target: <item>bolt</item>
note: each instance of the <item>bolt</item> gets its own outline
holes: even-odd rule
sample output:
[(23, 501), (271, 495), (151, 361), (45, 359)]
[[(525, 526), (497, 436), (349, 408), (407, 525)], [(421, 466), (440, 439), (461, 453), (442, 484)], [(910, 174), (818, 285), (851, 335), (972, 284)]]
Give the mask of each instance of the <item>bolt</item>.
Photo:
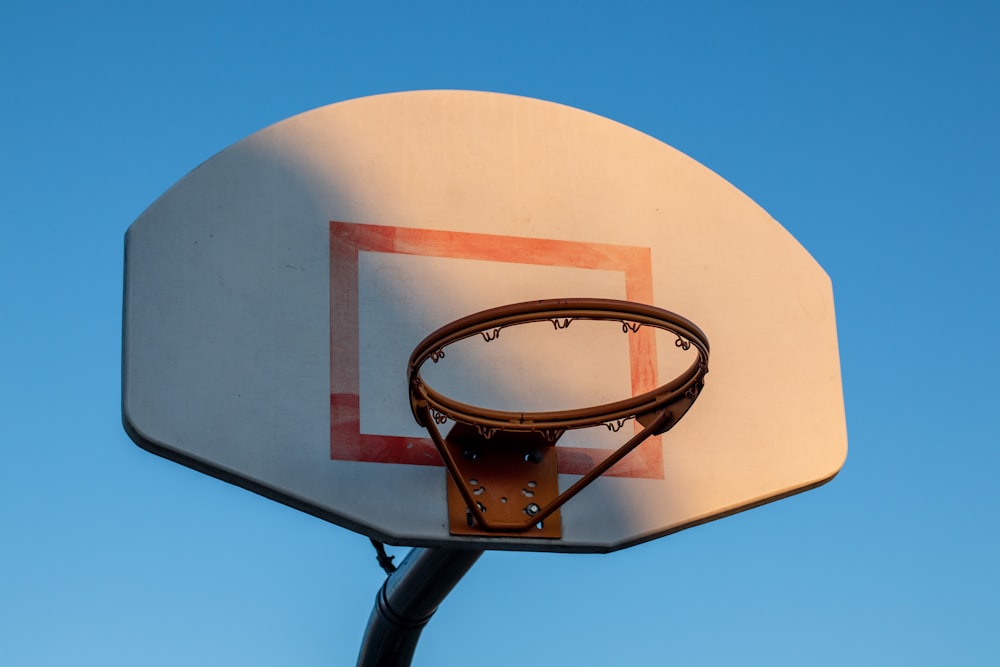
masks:
[(534, 463), (538, 463), (542, 461), (544, 457), (543, 451), (538, 450), (533, 450), (526, 456), (526, 460)]
[(540, 510), (539, 504), (531, 503), (526, 506), (525, 510), (529, 516), (533, 516), (537, 514)]

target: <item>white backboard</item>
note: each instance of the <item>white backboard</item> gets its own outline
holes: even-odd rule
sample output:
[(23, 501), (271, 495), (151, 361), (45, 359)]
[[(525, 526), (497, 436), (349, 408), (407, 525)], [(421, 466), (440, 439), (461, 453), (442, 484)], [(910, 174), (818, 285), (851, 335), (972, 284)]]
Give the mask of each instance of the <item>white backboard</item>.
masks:
[[(285, 120), (233, 145), (188, 174), (136, 220), (126, 236), (123, 411), (127, 431), (142, 447), (392, 544), (568, 551), (610, 551), (821, 485), (838, 473), (846, 455), (846, 436), (832, 291), (828, 276), (804, 249), (761, 208), (709, 169), (647, 135), (586, 112), (532, 99), (477, 92), (431, 91), (385, 95), (332, 105)], [(676, 428), (646, 443), (562, 508), (561, 538), (451, 536), (445, 508), (446, 473), (434, 447), (409, 410), (405, 365), (414, 345), (438, 326), (475, 311), (523, 300), (598, 297), (642, 302), (677, 312), (702, 327), (712, 345), (710, 369), (702, 395)], [(657, 339), (640, 355), (602, 323), (581, 323), (564, 332), (505, 330), (502, 345), (465, 343), (433, 370), (435, 384), (459, 400), (505, 409), (562, 409), (614, 400), (670, 380), (686, 362), (669, 339)], [(564, 487), (584, 473), (600, 451), (617, 448), (624, 436), (601, 428), (570, 433), (558, 443), (560, 483)]]

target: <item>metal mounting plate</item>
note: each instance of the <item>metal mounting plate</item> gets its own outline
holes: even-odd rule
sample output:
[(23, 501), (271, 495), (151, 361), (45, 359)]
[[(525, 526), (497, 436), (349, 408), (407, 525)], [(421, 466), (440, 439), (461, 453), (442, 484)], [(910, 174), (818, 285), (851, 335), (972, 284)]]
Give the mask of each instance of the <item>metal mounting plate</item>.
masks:
[[(451, 535), (488, 536), (510, 535), (514, 536), (559, 539), (562, 535), (561, 518), (558, 510), (537, 524), (530, 521), (529, 507), (543, 508), (559, 496), (556, 447), (539, 432), (496, 432), (488, 439), (482, 436), (475, 427), (457, 422), (445, 438), (445, 446), (449, 448), (461, 474), (461, 481), (448, 474), (448, 509)], [(463, 483), (480, 505), (480, 509), (489, 519), (505, 524), (525, 522), (527, 529), (517, 531), (497, 530), (478, 525), (467, 506), (465, 499), (457, 486)]]

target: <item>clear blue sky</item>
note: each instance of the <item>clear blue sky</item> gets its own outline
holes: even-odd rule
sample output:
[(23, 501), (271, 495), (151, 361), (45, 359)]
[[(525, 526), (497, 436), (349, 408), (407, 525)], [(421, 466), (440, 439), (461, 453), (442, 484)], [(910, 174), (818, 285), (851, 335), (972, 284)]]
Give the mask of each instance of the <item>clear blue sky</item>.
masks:
[(1000, 654), (997, 379), (1000, 108), (1000, 8), (989, 2), (607, 2), (408, 3), (262, 2), (31, 3), (15, 0), (0, 10), (0, 270), (3, 289), (0, 344), (0, 665), (352, 665), (382, 575), (367, 539), (151, 455), (131, 444), (120, 425), (120, 329), (123, 235), (130, 222), (174, 182), (217, 151), (265, 126), (314, 107), (374, 93), (424, 88), (463, 88), (515, 93), (575, 106), (633, 126), (687, 153), (743, 190), (790, 230), (829, 272), (835, 288), (850, 445), (843, 473), (819, 490), (609, 556), (486, 553), (423, 633), (414, 666), (541, 664), (573, 665), (993, 665)]

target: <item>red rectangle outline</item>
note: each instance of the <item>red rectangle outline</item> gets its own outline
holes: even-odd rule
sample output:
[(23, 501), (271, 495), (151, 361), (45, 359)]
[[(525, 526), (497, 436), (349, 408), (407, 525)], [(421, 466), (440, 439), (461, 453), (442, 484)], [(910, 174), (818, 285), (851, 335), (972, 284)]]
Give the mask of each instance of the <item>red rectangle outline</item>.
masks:
[[(359, 367), (358, 252), (363, 251), (618, 271), (625, 274), (626, 300), (653, 304), (650, 248), (617, 245), (373, 225), (330, 221), (331, 449), (331, 460), (420, 465), (444, 465), (431, 439), (360, 433)], [(630, 337), (631, 378), (633, 395), (658, 387), (655, 336), (651, 328), (645, 327)], [(651, 437), (604, 475), (610, 476), (663, 479), (662, 445), (659, 437)], [(610, 454), (612, 450), (557, 446), (559, 473), (583, 475)]]

